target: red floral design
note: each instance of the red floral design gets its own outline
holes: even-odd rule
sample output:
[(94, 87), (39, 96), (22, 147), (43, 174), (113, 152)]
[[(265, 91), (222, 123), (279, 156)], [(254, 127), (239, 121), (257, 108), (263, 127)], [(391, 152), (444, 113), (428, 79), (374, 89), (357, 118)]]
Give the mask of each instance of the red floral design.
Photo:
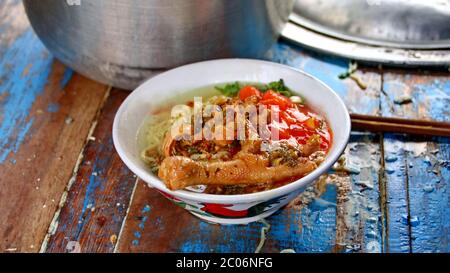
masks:
[(217, 204), (203, 203), (204, 207), (201, 208), (201, 210), (214, 215), (224, 216), (231, 217), (243, 217), (247, 216), (248, 212), (248, 210), (247, 209), (239, 211), (233, 210), (226, 208), (234, 205), (230, 204)]
[(162, 195), (171, 200), (178, 202), (182, 202), (183, 201), (169, 194), (162, 191), (159, 191)]

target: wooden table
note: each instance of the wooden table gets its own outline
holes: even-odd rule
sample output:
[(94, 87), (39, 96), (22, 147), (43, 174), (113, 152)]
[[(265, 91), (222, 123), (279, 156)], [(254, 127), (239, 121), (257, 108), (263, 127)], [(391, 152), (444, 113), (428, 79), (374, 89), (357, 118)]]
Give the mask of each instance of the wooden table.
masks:
[[(254, 252), (260, 239), (262, 223), (255, 223), (244, 226), (221, 226), (204, 223), (172, 204), (133, 175), (119, 159), (112, 144), (111, 129), (114, 113), (130, 92), (109, 87), (83, 77), (55, 60), (38, 39), (30, 27), (19, 0), (0, 0), (0, 222), (0, 252), (65, 252), (69, 251), (98, 252)], [(269, 218), (270, 227), (262, 252), (279, 252), (284, 249), (293, 249), (297, 252), (450, 252), (450, 138), (421, 138), (390, 134), (354, 133), (346, 150), (347, 170), (331, 172), (288, 206)], [(351, 112), (371, 115), (394, 116), (450, 121), (450, 74), (447, 69), (432, 71), (362, 67), (355, 73), (368, 87), (364, 91), (351, 79), (340, 80), (337, 76), (347, 70), (348, 60), (316, 54), (280, 41), (267, 55), (267, 59), (302, 69), (327, 83), (343, 98)], [(397, 104), (395, 99), (404, 95), (411, 96), (412, 103)]]

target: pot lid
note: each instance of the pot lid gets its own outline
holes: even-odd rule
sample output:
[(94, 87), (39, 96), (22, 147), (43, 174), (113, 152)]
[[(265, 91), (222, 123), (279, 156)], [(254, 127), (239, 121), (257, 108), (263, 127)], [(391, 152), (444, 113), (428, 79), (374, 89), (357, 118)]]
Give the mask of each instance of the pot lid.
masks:
[(364, 44), (405, 49), (437, 49), (450, 48), (450, 0), (296, 0), (294, 12), (291, 16), (291, 21), (307, 29), (340, 39)]

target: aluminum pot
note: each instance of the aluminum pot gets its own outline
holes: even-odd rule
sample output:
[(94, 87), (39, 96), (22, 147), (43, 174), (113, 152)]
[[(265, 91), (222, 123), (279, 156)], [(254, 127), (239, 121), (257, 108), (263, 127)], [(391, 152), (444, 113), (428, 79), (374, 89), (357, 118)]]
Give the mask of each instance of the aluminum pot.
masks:
[(241, 0), (237, 1), (223, 0), (70, 0), (24, 0), (25, 9), (33, 28), (45, 45), (58, 59), (78, 72), (95, 80), (121, 88), (132, 89), (148, 77), (170, 68), (189, 63), (210, 59), (233, 57), (261, 58), (278, 37), (293, 7), (293, 0)]

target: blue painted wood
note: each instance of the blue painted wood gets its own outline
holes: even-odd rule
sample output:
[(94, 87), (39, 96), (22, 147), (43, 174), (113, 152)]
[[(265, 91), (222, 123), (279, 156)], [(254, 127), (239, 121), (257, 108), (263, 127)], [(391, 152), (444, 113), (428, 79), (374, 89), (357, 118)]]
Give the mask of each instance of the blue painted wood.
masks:
[(0, 110), (1, 114), (0, 131), (0, 163), (3, 163), (8, 157), (18, 151), (27, 134), (32, 126), (34, 119), (28, 117), (34, 101), (43, 91), (51, 70), (53, 60), (44, 47), (30, 29), (28, 29), (19, 35), (14, 42), (0, 45), (1, 48), (4, 49), (0, 63), (0, 77), (2, 80), (0, 87)]
[(406, 253), (411, 251), (410, 242), (410, 230), (407, 219), (409, 213), (408, 202), (408, 197), (406, 176), (406, 165), (407, 163), (402, 139), (398, 136), (391, 134), (385, 134), (383, 143), (384, 147), (384, 175), (386, 182), (387, 200), (387, 229), (388, 233), (386, 247), (386, 252), (401, 252)]
[[(0, 224), (0, 233), (2, 237), (0, 244), (0, 252), (10, 249), (19, 251), (30, 252), (38, 252), (58, 207), (59, 202), (67, 185), (94, 118), (106, 92), (105, 86), (78, 76), (71, 77), (67, 69), (51, 56), (30, 28), (21, 1), (3, 0), (0, 4)], [(65, 122), (69, 116), (73, 122)]]
[[(46, 228), (39, 224), (39, 218), (31, 223), (23, 223), (34, 213), (27, 210), (27, 206), (42, 207), (41, 198), (38, 206), (34, 201), (35, 197), (30, 191), (34, 186), (22, 174), (26, 170), (18, 155), (24, 143), (29, 139), (33, 132), (33, 125), (37, 119), (31, 114), (34, 101), (44, 92), (44, 87), (51, 72), (53, 60), (44, 47), (30, 29), (24, 17), (21, 1), (4, 0), (0, 2), (0, 223), (0, 233), (2, 237), (0, 244), (0, 252), (10, 249), (16, 249), (20, 251), (36, 251), (39, 246), (33, 242), (38, 241), (29, 234), (22, 234), (27, 228), (36, 229), (36, 237), (43, 237)], [(15, 167), (20, 171), (15, 172), (9, 171)], [(33, 173), (32, 169), (27, 173)]]
[(65, 252), (69, 241), (78, 242), (82, 252), (113, 252), (115, 245), (115, 240), (118, 236), (127, 210), (133, 189), (137, 179), (133, 174), (123, 163), (115, 152), (111, 133), (114, 116), (119, 106), (128, 95), (128, 91), (113, 89), (108, 98), (97, 121), (97, 125), (93, 133), (93, 138), (86, 146), (83, 152), (83, 158), (68, 194), (64, 205), (57, 220), (58, 224), (47, 244), (45, 252)]
[(410, 152), (408, 154), (408, 174), (410, 208), (409, 223), (411, 227), (411, 244), (413, 252), (450, 252), (450, 241), (448, 240), (450, 231), (449, 227), (450, 193), (450, 178), (449, 174), (450, 168), (450, 139), (446, 139), (436, 139), (436, 142), (430, 142), (426, 143), (425, 150), (423, 154), (417, 156)]
[[(385, 163), (387, 176), (388, 194), (391, 201), (388, 205), (389, 215), (389, 251), (416, 252), (449, 252), (449, 213), (450, 207), (449, 176), (449, 138), (423, 138), (391, 135), (387, 135), (384, 142), (385, 148)], [(420, 72), (408, 75), (394, 71), (384, 75), (384, 94), (381, 106), (384, 115), (450, 121), (450, 76), (445, 73), (428, 74)], [(402, 104), (395, 103), (396, 99), (402, 96), (408, 96), (412, 99), (412, 103)]]
[(348, 200), (343, 203), (341, 216), (344, 221), (342, 228), (347, 230), (345, 238), (342, 243), (345, 247), (345, 252), (361, 252), (378, 253), (384, 251), (383, 239), (384, 235), (384, 215), (381, 207), (382, 199), (380, 192), (380, 174), (381, 169), (380, 162), (380, 144), (378, 135), (362, 133), (352, 133), (351, 139), (346, 152), (347, 167), (350, 171), (350, 191), (343, 195)]

